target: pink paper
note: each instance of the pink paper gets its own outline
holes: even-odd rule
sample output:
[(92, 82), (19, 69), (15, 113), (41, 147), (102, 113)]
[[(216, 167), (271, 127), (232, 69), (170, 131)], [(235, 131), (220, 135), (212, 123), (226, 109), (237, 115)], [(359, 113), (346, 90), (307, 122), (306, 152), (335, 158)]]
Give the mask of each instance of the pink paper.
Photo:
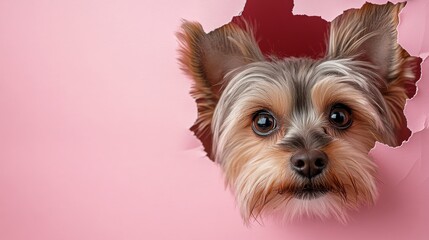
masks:
[[(178, 44), (174, 36), (183, 18), (198, 21), (209, 31), (228, 22), (243, 9), (245, 1), (210, 0), (152, 1), (113, 0), (39, 1), (5, 0), (0, 3), (0, 239), (22, 240), (87, 239), (176, 239), (238, 240), (265, 239), (398, 239), (429, 240), (429, 106), (429, 66), (426, 60), (422, 66), (423, 77), (418, 83), (418, 94), (407, 103), (406, 114), (413, 136), (401, 147), (394, 149), (379, 144), (371, 153), (379, 167), (380, 197), (376, 205), (352, 214), (352, 220), (345, 226), (333, 221), (305, 220), (286, 225), (267, 220), (263, 227), (255, 223), (249, 228), (243, 224), (231, 193), (224, 189), (223, 179), (219, 168), (205, 157), (200, 144), (188, 129), (196, 118), (196, 106), (189, 94), (190, 80), (180, 72), (176, 59)], [(401, 15), (398, 37), (401, 44), (411, 55), (425, 57), (429, 54), (429, 4), (424, 0), (410, 0)], [(318, 15), (330, 20), (347, 8), (361, 6), (365, 1), (324, 0), (296, 0), (294, 14)]]

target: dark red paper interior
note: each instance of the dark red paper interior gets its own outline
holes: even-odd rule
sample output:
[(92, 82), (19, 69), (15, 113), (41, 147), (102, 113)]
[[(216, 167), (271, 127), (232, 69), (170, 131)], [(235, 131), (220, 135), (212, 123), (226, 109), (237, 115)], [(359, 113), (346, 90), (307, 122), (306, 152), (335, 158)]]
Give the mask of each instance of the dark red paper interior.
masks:
[(294, 5), (292, 0), (248, 0), (241, 15), (233, 18), (232, 22), (236, 23), (243, 26), (243, 19), (252, 25), (256, 30), (256, 38), (262, 51), (268, 55), (272, 54), (279, 57), (310, 57), (317, 58), (323, 56), (326, 48), (325, 45), (328, 34), (329, 23), (320, 17), (315, 16), (297, 15), (293, 15), (292, 10)]

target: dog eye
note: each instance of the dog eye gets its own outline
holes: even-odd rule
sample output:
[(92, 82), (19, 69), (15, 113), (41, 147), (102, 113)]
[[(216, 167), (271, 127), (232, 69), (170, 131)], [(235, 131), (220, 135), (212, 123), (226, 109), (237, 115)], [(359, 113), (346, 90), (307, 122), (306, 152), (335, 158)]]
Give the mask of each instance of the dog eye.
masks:
[(270, 134), (276, 129), (277, 125), (276, 120), (272, 114), (267, 111), (263, 110), (262, 111), (256, 112), (253, 117), (252, 126), (253, 131), (258, 135), (262, 136), (266, 136)]
[(331, 108), (329, 116), (329, 120), (331, 124), (335, 127), (339, 129), (346, 129), (350, 127), (352, 122), (351, 111), (351, 109), (346, 106), (342, 104), (336, 104)]

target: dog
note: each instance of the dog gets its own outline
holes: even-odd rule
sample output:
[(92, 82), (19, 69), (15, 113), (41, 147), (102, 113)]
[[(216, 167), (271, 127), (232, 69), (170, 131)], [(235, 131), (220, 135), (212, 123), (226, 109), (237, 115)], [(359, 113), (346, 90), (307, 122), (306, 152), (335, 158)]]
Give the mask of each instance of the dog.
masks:
[(259, 48), (251, 27), (242, 28), (232, 22), (206, 34), (201, 25), (195, 22), (184, 21), (177, 35), (180, 42), (179, 59), (182, 69), (195, 81), (190, 94), (197, 100), (198, 118), (192, 129), (202, 142), (209, 157), (219, 164), (224, 173), (225, 181), (235, 195), (243, 219), (246, 223), (268, 213), (281, 214), (287, 221), (304, 215), (325, 218), (333, 217), (342, 222), (347, 222), (349, 210), (355, 210), (362, 206), (373, 204), (377, 198), (376, 166), (368, 154), (377, 141), (392, 146), (400, 145), (396, 133), (406, 124), (403, 110), (407, 97), (407, 86), (413, 85), (416, 77), (415, 68), (416, 57), (410, 56), (397, 42), (398, 14), (406, 3), (378, 5), (367, 3), (361, 8), (346, 11), (331, 22), (325, 57), (320, 59), (300, 58), (279, 58), (264, 55)]

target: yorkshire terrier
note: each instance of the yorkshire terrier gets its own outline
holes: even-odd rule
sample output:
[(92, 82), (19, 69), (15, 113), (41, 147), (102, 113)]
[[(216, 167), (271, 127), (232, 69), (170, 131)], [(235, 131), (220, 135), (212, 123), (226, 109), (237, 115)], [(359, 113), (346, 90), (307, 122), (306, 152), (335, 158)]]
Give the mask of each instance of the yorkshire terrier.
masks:
[(195, 81), (191, 93), (196, 100), (198, 109), (198, 118), (192, 129), (201, 140), (210, 158), (219, 163), (225, 175), (226, 183), (233, 191), (245, 222), (267, 213), (281, 213), (287, 220), (302, 216), (333, 217), (345, 223), (348, 210), (371, 204), (377, 199), (376, 166), (367, 154), (378, 141), (395, 147), (400, 144), (396, 134), (404, 125), (403, 109), (407, 98), (406, 88), (416, 79), (414, 68), (416, 58), (409, 55), (397, 42), (398, 15), (405, 3), (378, 5), (367, 3), (360, 9), (348, 10), (331, 22), (326, 55), (321, 59), (299, 58), (280, 59), (262, 54), (251, 28), (242, 28), (232, 22), (206, 34), (199, 23), (184, 21), (178, 36), (181, 43), (179, 59), (183, 70)]

